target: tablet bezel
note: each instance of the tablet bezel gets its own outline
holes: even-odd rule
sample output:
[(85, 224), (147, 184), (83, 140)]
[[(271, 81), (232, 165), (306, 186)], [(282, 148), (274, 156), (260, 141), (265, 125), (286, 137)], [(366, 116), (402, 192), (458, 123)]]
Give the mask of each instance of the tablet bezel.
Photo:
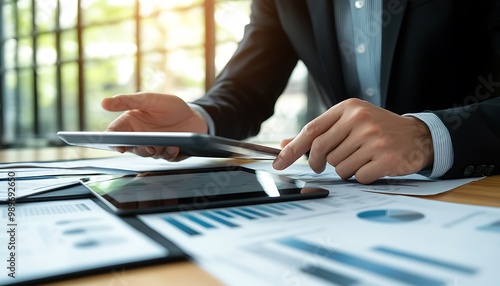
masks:
[[(316, 187), (305, 187), (305, 182), (277, 175), (263, 171), (251, 169), (239, 166), (220, 167), (198, 169), (178, 170), (147, 172), (149, 175), (167, 175), (215, 172), (242, 171), (256, 175), (263, 176), (278, 181), (296, 185), (294, 188), (288, 188), (278, 189), (280, 196), (252, 196), (248, 197), (248, 194), (264, 194), (263, 186), (256, 186), (256, 191), (252, 192), (240, 192), (229, 195), (224, 195), (224, 199), (221, 200), (215, 195), (179, 198), (175, 199), (180, 201), (177, 205), (172, 205), (168, 204), (163, 206), (145, 207), (132, 208), (128, 209), (120, 207), (120, 203), (113, 198), (107, 196), (105, 191), (98, 189), (94, 184), (124, 178), (129, 178), (143, 174), (108, 176), (104, 181), (98, 176), (86, 178), (82, 180), (82, 184), (88, 189), (113, 212), (119, 215), (132, 215), (165, 212), (200, 210), (214, 208), (280, 202), (310, 199), (323, 198), (329, 195), (329, 191), (325, 189)], [(156, 200), (152, 201), (143, 201), (140, 203), (157, 202), (167, 203), (166, 200)], [(127, 207), (135, 202), (126, 202)], [(199, 203), (201, 198), (203, 203)]]
[(56, 134), (65, 142), (70, 145), (86, 147), (97, 149), (112, 150), (116, 147), (158, 146), (178, 146), (182, 154), (190, 156), (228, 158), (274, 159), (279, 154), (280, 150), (272, 147), (215, 136), (206, 134), (187, 132), (100, 132), (78, 131), (61, 131)]

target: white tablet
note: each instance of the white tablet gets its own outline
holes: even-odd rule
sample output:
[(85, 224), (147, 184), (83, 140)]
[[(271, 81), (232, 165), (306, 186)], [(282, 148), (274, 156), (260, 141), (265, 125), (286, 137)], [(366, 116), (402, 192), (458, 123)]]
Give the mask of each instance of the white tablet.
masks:
[(60, 131), (56, 134), (64, 141), (70, 145), (80, 146), (108, 150), (113, 150), (113, 147), (158, 146), (178, 146), (183, 154), (190, 156), (209, 157), (236, 158), (269, 159), (274, 159), (280, 151), (279, 149), (261, 145), (216, 136), (212, 136), (205, 134), (185, 132), (83, 132)]

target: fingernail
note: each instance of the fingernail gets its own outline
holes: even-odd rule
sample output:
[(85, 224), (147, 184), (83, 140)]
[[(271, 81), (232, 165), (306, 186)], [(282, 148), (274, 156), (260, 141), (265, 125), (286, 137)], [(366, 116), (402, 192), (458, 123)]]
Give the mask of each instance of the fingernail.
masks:
[(166, 150), (166, 152), (170, 155), (174, 156), (177, 155), (177, 148), (173, 147), (167, 147)]
[(281, 170), (283, 167), (283, 163), (284, 165), (282, 158), (278, 156), (274, 161), (273, 164), (274, 169)]
[(154, 148), (149, 146), (145, 147), (145, 148), (149, 155), (151, 155), (151, 156), (155, 154), (156, 152)]

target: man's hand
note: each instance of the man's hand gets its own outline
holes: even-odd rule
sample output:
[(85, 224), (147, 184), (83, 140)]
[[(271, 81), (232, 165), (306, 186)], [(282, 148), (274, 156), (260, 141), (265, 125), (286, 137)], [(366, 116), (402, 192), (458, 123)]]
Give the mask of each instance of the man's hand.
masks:
[(337, 174), (344, 179), (348, 179), (354, 175), (359, 183), (368, 184), (383, 176), (395, 176), (411, 174), (432, 166), (433, 162), (433, 148), (431, 135), (426, 124), (414, 117), (404, 117), (358, 99), (348, 99), (336, 105), (306, 125), (297, 136), (283, 148), (273, 164), (275, 169), (280, 170), (287, 168), (310, 149), (309, 166), (317, 173), (323, 172), (327, 162), (336, 168)]
[[(100, 104), (104, 109), (110, 111), (126, 111), (109, 125), (106, 131), (123, 131), (146, 132), (186, 132), (207, 133), (208, 129), (207, 125), (202, 116), (197, 112), (191, 109), (183, 100), (178, 97), (173, 95), (150, 93), (138, 93), (127, 95), (123, 94), (104, 99)], [(179, 147), (144, 147), (130, 148), (120, 147), (116, 149), (120, 152), (131, 151), (141, 156), (151, 156), (157, 158), (162, 158), (173, 161), (183, 159), (179, 154)]]

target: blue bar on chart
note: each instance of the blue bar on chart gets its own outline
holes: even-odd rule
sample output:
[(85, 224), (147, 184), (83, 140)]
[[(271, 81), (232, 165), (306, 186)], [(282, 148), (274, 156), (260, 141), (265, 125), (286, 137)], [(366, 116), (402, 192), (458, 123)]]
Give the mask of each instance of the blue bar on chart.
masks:
[(500, 221), (497, 221), (493, 223), (488, 225), (483, 226), (478, 228), (478, 230), (485, 231), (495, 232), (499, 234), (500, 234)]
[(233, 218), (234, 216), (230, 214), (229, 214), (225, 211), (219, 210), (217, 210), (214, 212), (224, 217), (229, 218)]
[(312, 211), (312, 209), (297, 203), (289, 203), (289, 205), (297, 208), (305, 210)]
[(234, 214), (250, 220), (255, 220), (256, 218), (252, 216), (240, 211), (241, 210), (231, 209), (228, 211)]
[(446, 285), (446, 283), (442, 281), (410, 272), (406, 270), (391, 266), (382, 264), (360, 257), (336, 250), (327, 248), (298, 239), (292, 237), (278, 240), (279, 244), (298, 250), (305, 252), (309, 254), (319, 256), (335, 262), (347, 265), (391, 279), (400, 281), (409, 285), (422, 286), (437, 286)]
[(336, 272), (313, 265), (305, 265), (305, 261), (289, 255), (275, 249), (267, 247), (260, 245), (252, 246), (247, 248), (247, 250), (254, 254), (258, 254), (259, 255), (267, 260), (271, 259), (275, 262), (280, 263), (288, 267), (298, 267), (302, 265), (303, 267), (298, 270), (312, 276), (322, 279), (340, 286), (350, 286), (358, 284), (360, 282), (358, 280)]
[(206, 217), (222, 224), (232, 228), (239, 227), (239, 225), (233, 223), (219, 217), (209, 212), (201, 212), (200, 214)]
[(283, 210), (288, 209), (280, 205), (275, 204), (273, 205), (269, 205), (269, 207), (279, 210)]
[(193, 215), (189, 214), (182, 214), (182, 216), (199, 225), (204, 228), (209, 229), (215, 228), (215, 226)]
[(321, 279), (339, 286), (353, 286), (359, 284), (359, 281), (353, 278), (337, 272), (332, 271), (332, 270), (313, 265), (309, 265), (299, 269), (303, 272)]
[(241, 210), (256, 216), (263, 218), (268, 218), (269, 216), (269, 215), (262, 213), (259, 211), (254, 210), (250, 208), (241, 208)]
[(256, 208), (260, 210), (268, 213), (274, 215), (281, 216), (285, 215), (284, 213), (277, 211), (274, 210), (268, 207), (259, 205), (260, 206), (256, 206)]
[(294, 208), (291, 204), (287, 203), (285, 203), (278, 206), (282, 207), (282, 209), (292, 209)]
[(201, 233), (189, 227), (175, 219), (171, 217), (162, 217), (166, 222), (182, 231), (183, 232), (191, 236), (194, 236), (201, 235)]
[(418, 254), (410, 253), (409, 252), (387, 247), (380, 246), (375, 248), (372, 250), (382, 253), (419, 262), (427, 264), (430, 264), (430, 266), (435, 266), (455, 271), (461, 272), (467, 274), (474, 274), (478, 271), (471, 267), (460, 265), (452, 262), (448, 262), (433, 258), (423, 256)]

